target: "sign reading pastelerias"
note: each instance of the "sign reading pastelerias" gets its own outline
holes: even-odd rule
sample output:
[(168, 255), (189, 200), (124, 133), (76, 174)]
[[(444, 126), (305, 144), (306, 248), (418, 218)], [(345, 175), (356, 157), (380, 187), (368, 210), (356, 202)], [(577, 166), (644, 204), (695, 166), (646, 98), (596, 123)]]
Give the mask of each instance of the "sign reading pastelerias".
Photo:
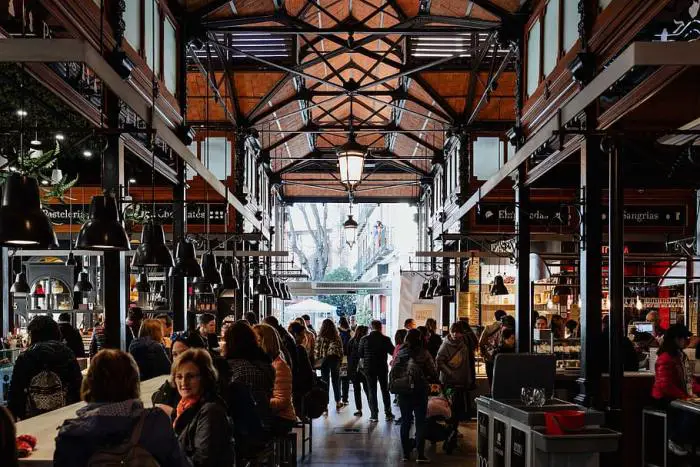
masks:
[[(73, 204), (72, 206), (67, 204), (52, 204), (48, 205), (44, 205), (43, 209), (54, 225), (63, 225), (71, 223), (71, 218), (73, 224), (78, 225), (83, 223), (88, 220), (90, 206), (85, 204)], [(187, 213), (187, 223), (194, 225), (202, 225), (208, 222), (212, 225), (223, 225), (225, 222), (225, 204), (187, 203), (186, 209)], [(155, 220), (165, 225), (172, 224), (172, 204), (168, 203), (155, 203)], [(139, 207), (150, 216), (153, 209), (153, 205), (148, 203), (143, 203)]]

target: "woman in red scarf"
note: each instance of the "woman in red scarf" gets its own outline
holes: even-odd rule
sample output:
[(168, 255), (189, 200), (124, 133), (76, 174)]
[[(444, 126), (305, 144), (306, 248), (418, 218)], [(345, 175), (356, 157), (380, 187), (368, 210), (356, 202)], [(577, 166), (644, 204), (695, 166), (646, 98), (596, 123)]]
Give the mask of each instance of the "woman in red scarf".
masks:
[(195, 467), (232, 466), (234, 460), (232, 430), (223, 400), (216, 393), (218, 376), (209, 353), (202, 349), (190, 349), (178, 356), (172, 367), (172, 378), (181, 398), (173, 415), (173, 426), (184, 452)]
[(655, 381), (652, 390), (652, 395), (657, 405), (669, 412), (669, 450), (680, 457), (689, 454), (685, 445), (697, 445), (697, 428), (700, 427), (697, 417), (685, 411), (675, 409), (669, 405), (673, 400), (682, 399), (687, 399), (694, 394), (700, 394), (700, 385), (696, 382), (687, 357), (683, 351), (691, 334), (683, 324), (674, 324), (666, 331), (663, 342), (659, 348), (655, 369)]

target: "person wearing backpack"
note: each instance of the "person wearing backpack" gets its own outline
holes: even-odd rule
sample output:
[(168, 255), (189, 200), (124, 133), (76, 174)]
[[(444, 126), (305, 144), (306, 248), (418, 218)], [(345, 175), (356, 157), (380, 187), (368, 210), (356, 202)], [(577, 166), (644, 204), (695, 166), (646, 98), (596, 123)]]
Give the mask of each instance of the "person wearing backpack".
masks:
[(190, 463), (183, 452), (173, 430), (172, 422), (166, 414), (158, 408), (145, 409), (140, 397), (140, 384), (138, 368), (132, 356), (117, 349), (106, 349), (99, 352), (93, 359), (82, 385), (81, 397), (88, 404), (77, 411), (77, 418), (65, 420), (58, 432), (53, 460), (55, 467), (103, 467), (117, 465), (128, 467), (191, 467)]
[(190, 349), (181, 354), (172, 365), (172, 381), (176, 386), (181, 398), (171, 416), (175, 433), (185, 454), (194, 467), (229, 467), (233, 465), (234, 459), (232, 427), (228, 417), (226, 405), (217, 393), (217, 380), (218, 376), (209, 352), (203, 349)]
[(82, 376), (75, 354), (62, 342), (59, 326), (50, 316), (38, 315), (31, 320), (27, 328), (31, 345), (18, 356), (14, 366), (8, 394), (8, 407), (17, 420), (29, 418), (79, 401)]
[[(438, 382), (438, 376), (434, 361), (426, 348), (420, 331), (414, 329), (409, 331), (392, 370), (391, 381), (392, 389), (398, 393), (401, 413), (401, 440), (404, 462), (409, 462), (414, 445), (409, 436), (412, 425), (415, 419), (415, 447), (417, 451), (416, 463), (429, 463), (430, 461), (425, 455), (425, 429), (429, 389), (429, 385)], [(399, 379), (407, 381), (402, 384)]]
[(502, 327), (501, 320), (508, 314), (503, 310), (497, 310), (494, 315), (496, 321), (493, 323), (485, 327), (481, 334), (478, 342), (480, 353), (484, 361), (488, 383), (490, 389), (493, 375), (493, 363), (495, 355), (494, 354), (500, 342), (500, 334)]

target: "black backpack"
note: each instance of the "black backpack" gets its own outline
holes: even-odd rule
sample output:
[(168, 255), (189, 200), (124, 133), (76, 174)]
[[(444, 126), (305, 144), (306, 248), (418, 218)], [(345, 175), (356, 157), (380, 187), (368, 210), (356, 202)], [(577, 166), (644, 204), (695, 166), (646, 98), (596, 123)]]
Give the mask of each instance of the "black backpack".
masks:
[(67, 390), (59, 376), (45, 366), (39, 373), (32, 377), (26, 391), (26, 416), (31, 417), (61, 408), (67, 405)]
[(328, 385), (322, 380), (318, 378), (315, 378), (316, 380), (314, 385), (308, 393), (304, 395), (304, 407), (305, 413), (304, 415), (311, 419), (315, 419), (321, 417), (328, 407), (329, 400), (328, 389)]

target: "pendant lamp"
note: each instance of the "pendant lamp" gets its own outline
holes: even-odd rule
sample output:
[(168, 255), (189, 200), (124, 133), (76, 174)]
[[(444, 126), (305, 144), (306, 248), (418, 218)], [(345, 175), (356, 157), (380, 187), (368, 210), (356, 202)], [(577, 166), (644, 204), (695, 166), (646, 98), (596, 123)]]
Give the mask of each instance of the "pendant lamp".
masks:
[(142, 293), (149, 293), (150, 291), (150, 285), (148, 279), (148, 275), (145, 273), (140, 273), (138, 276), (136, 284), (136, 288), (137, 292)]
[[(78, 280), (74, 287), (74, 292), (89, 292), (93, 290), (93, 286), (89, 280), (88, 272), (84, 271), (79, 272)], [(137, 285), (138, 287), (138, 282)]]
[(495, 296), (504, 295), (508, 295), (509, 293), (504, 283), (503, 275), (496, 275), (491, 286), (490, 295)]
[(42, 209), (38, 184), (35, 178), (17, 173), (12, 173), (7, 178), (3, 188), (2, 201), (0, 208), (0, 245), (15, 247), (27, 246), (41, 248), (54, 248), (58, 246), (58, 242), (49, 218)]
[(70, 252), (65, 263), (66, 266), (71, 266), (75, 267), (77, 264), (74, 254), (71, 252)]
[(356, 142), (354, 134), (350, 133), (349, 139), (346, 143), (339, 147), (337, 153), (341, 182), (349, 188), (353, 188), (361, 181), (363, 172), (366, 148)]
[(176, 248), (175, 266), (170, 269), (169, 275), (173, 277), (199, 277), (203, 276), (202, 268), (197, 259), (194, 244), (184, 239), (178, 242)]
[(194, 278), (196, 279), (193, 282), (193, 287), (195, 294), (213, 294), (212, 284), (203, 276)]
[(255, 290), (257, 294), (262, 295), (267, 295), (271, 294), (271, 290), (268, 283), (267, 278), (266, 276), (262, 275), (261, 274), (258, 278), (258, 282), (257, 282)]
[(431, 278), (429, 282), (427, 291), (426, 292), (426, 299), (433, 299), (435, 295), (434, 294), (435, 291), (438, 285), (438, 282), (436, 278)]
[(232, 263), (228, 261), (224, 260), (219, 266), (219, 271), (222, 281), (223, 290), (231, 290), (235, 291), (239, 290), (239, 285), (237, 277), (236, 279), (234, 268)]
[(10, 289), (10, 293), (19, 294), (25, 295), (30, 293), (30, 287), (27, 281), (26, 274), (23, 272), (21, 272), (16, 275), (15, 280)]
[(217, 285), (222, 283), (222, 277), (218, 270), (218, 266), (216, 257), (213, 252), (209, 251), (209, 252), (202, 254), (201, 261), (201, 266), (203, 273), (203, 275), (211, 285)]
[(152, 220), (144, 224), (141, 236), (141, 242), (134, 255), (131, 264), (132, 268), (143, 267), (173, 267), (174, 263), (172, 255), (165, 242), (165, 235), (162, 225), (156, 223)]
[(346, 243), (352, 248), (355, 243), (356, 239), (356, 235), (358, 227), (358, 223), (354, 220), (352, 214), (348, 214), (348, 219), (343, 224), (345, 235)]
[(121, 215), (118, 209), (117, 201), (113, 195), (107, 194), (93, 197), (90, 206), (90, 219), (82, 226), (77, 238), (75, 248), (82, 249), (104, 251), (126, 251), (130, 250), (130, 242), (122, 221)]
[(281, 283), (278, 279), (274, 279), (272, 280), (273, 288), (273, 297), (280, 299), (284, 296), (283, 295), (281, 289)]
[(422, 300), (426, 299), (427, 292), (429, 285), (427, 281), (423, 282), (421, 290), (419, 294), (419, 299)]
[(283, 300), (286, 301), (291, 301), (292, 299), (290, 291), (288, 286), (286, 283), (282, 283)]

